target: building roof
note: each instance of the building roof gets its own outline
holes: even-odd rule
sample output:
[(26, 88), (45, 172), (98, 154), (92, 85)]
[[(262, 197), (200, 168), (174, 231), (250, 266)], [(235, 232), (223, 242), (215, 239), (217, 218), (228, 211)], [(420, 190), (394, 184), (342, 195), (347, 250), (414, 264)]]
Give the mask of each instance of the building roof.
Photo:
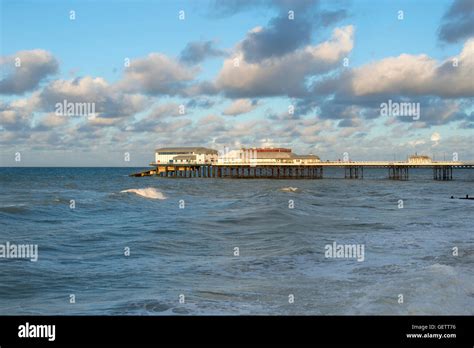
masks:
[(310, 154), (308, 155), (302, 155), (292, 154), (292, 156), (291, 157), (295, 159), (311, 159), (320, 160), (320, 158), (318, 156)]
[(173, 156), (173, 160), (196, 160), (196, 155), (179, 155), (174, 157)]
[(272, 153), (279, 152), (291, 152), (292, 150), (288, 148), (275, 148), (271, 147), (269, 148), (243, 148), (240, 150), (245, 151), (249, 151), (264, 152), (268, 152)]
[(414, 158), (423, 159), (432, 159), (429, 156), (425, 155), (413, 155), (408, 158), (412, 159), (416, 159)]
[[(306, 159), (321, 160), (318, 156), (310, 154), (308, 155), (299, 155), (291, 153), (291, 149), (277, 148), (275, 149), (260, 149), (260, 151), (249, 151), (250, 155), (256, 156), (256, 159)], [(251, 149), (242, 149), (242, 151), (249, 150), (253, 150)]]
[(175, 153), (184, 154), (189, 153), (189, 154), (193, 153), (202, 154), (218, 154), (218, 151), (213, 149), (202, 147), (168, 147), (164, 148), (159, 148), (155, 150), (158, 153), (167, 153), (171, 154)]
[(256, 154), (256, 158), (259, 159), (290, 159), (292, 158), (291, 153), (287, 152), (257, 152)]

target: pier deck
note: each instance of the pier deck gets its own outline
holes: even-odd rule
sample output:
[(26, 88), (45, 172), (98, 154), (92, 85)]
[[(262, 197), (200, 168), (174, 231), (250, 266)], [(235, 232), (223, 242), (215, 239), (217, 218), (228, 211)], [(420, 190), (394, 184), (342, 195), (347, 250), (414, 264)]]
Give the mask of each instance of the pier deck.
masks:
[(130, 176), (150, 176), (154, 175), (162, 177), (183, 178), (190, 178), (194, 177), (207, 178), (233, 178), (248, 179), (255, 178), (288, 179), (323, 179), (324, 168), (344, 168), (345, 178), (350, 179), (362, 179), (364, 175), (364, 168), (388, 168), (389, 179), (396, 180), (408, 180), (409, 168), (433, 168), (433, 180), (453, 180), (453, 169), (474, 169), (474, 162), (456, 162), (444, 161), (424, 163), (417, 163), (390, 161), (385, 161), (331, 162), (327, 161), (325, 162), (319, 162), (303, 164), (285, 163), (273, 163), (269, 164), (261, 163), (229, 163), (199, 164), (186, 163), (180, 164), (170, 163), (166, 164), (156, 163), (149, 164), (156, 169), (133, 174)]

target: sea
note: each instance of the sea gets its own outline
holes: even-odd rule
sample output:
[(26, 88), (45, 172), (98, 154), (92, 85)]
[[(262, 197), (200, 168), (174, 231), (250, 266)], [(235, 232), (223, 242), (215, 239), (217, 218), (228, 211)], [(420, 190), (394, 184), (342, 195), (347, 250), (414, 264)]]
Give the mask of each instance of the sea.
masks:
[[(389, 180), (387, 169), (365, 170), (364, 179), (344, 179), (342, 169), (325, 170), (325, 179), (306, 180), (132, 177), (128, 175), (146, 168), (0, 168), (0, 245), (37, 245), (38, 260), (0, 255), (0, 315), (357, 315), (474, 314), (474, 200), (457, 199), (468, 194), (474, 197), (474, 170), (454, 169), (454, 181), (434, 181), (432, 170), (411, 170), (409, 181)], [(348, 252), (338, 255), (328, 253), (330, 246), (356, 246), (365, 253), (356, 258)]]

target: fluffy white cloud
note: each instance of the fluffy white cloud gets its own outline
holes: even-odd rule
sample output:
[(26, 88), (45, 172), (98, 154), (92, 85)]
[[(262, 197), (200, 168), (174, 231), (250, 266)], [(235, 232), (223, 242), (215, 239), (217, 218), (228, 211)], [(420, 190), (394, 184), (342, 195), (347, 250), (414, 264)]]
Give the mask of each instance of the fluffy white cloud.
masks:
[(425, 55), (415, 55), (403, 54), (397, 57), (389, 57), (353, 70), (350, 81), (341, 81), (341, 84), (349, 82), (350, 93), (356, 96), (364, 96), (374, 94), (426, 95), (435, 95), (445, 97), (464, 97), (474, 95), (474, 84), (472, 80), (472, 74), (474, 67), (474, 39), (469, 39), (465, 44), (460, 54), (440, 64), (436, 60)]
[(41, 81), (49, 75), (54, 74), (58, 71), (59, 64), (50, 52), (40, 49), (19, 52), (13, 55), (0, 57), (0, 66), (6, 73), (6, 77), (0, 80), (0, 94), (20, 94), (32, 90), (38, 86)]
[(146, 57), (132, 60), (129, 67), (125, 69), (124, 75), (123, 79), (119, 82), (118, 87), (125, 91), (134, 92), (141, 92), (152, 95), (165, 94), (173, 95), (182, 93), (183, 88), (187, 87), (187, 83), (193, 80), (199, 71), (196, 67), (190, 67), (163, 54), (159, 53), (151, 53)]
[[(249, 97), (283, 95), (298, 96), (306, 93), (305, 83), (307, 78), (330, 70), (342, 63), (342, 59), (353, 49), (353, 38), (354, 28), (350, 26), (334, 29), (331, 40), (315, 46), (310, 45), (293, 51), (283, 56), (272, 57), (255, 62), (247, 62), (239, 44), (234, 56), (225, 60), (223, 66), (216, 79), (216, 85), (218, 89), (231, 96)], [(239, 66), (234, 66), (237, 61)]]
[(114, 118), (127, 117), (143, 110), (148, 106), (147, 98), (138, 94), (131, 94), (125, 93), (116, 86), (108, 84), (104, 79), (99, 77), (95, 78), (88, 76), (72, 80), (57, 80), (45, 87), (38, 96), (41, 110), (47, 112), (54, 112), (57, 104), (66, 101), (69, 103), (94, 103), (95, 111), (99, 117)]
[(258, 104), (257, 102), (254, 102), (249, 99), (237, 99), (223, 111), (223, 114), (226, 115), (234, 116), (250, 112), (256, 108)]
[(144, 117), (137, 121), (131, 122), (126, 128), (126, 130), (137, 132), (141, 131), (146, 132), (153, 131), (160, 122), (162, 122), (161, 120), (166, 118), (180, 116), (184, 116), (185, 114), (180, 113), (181, 106), (173, 102), (164, 104), (160, 104), (152, 108)]
[(54, 127), (59, 127), (64, 125), (68, 123), (68, 118), (63, 116), (59, 116), (53, 113), (49, 113), (44, 116), (40, 121), (38, 126), (47, 129)]
[(8, 104), (0, 103), (0, 130), (19, 131), (27, 130), (30, 126), (31, 120), (32, 119), (31, 114), (27, 108), (22, 106), (21, 103), (16, 105)]
[(434, 132), (431, 136), (431, 141), (436, 143), (440, 141), (441, 140), (441, 136), (438, 132)]

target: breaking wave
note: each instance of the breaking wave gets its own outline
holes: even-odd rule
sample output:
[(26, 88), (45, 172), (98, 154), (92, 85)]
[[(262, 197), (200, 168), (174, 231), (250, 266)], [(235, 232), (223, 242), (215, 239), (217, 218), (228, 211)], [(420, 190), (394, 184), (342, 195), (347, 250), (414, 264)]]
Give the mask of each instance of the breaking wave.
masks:
[(286, 187), (279, 189), (284, 192), (295, 192), (299, 189), (296, 187)]
[(154, 188), (144, 188), (140, 189), (132, 189), (122, 190), (121, 193), (133, 193), (140, 196), (151, 199), (158, 199), (163, 200), (167, 198), (163, 193)]

